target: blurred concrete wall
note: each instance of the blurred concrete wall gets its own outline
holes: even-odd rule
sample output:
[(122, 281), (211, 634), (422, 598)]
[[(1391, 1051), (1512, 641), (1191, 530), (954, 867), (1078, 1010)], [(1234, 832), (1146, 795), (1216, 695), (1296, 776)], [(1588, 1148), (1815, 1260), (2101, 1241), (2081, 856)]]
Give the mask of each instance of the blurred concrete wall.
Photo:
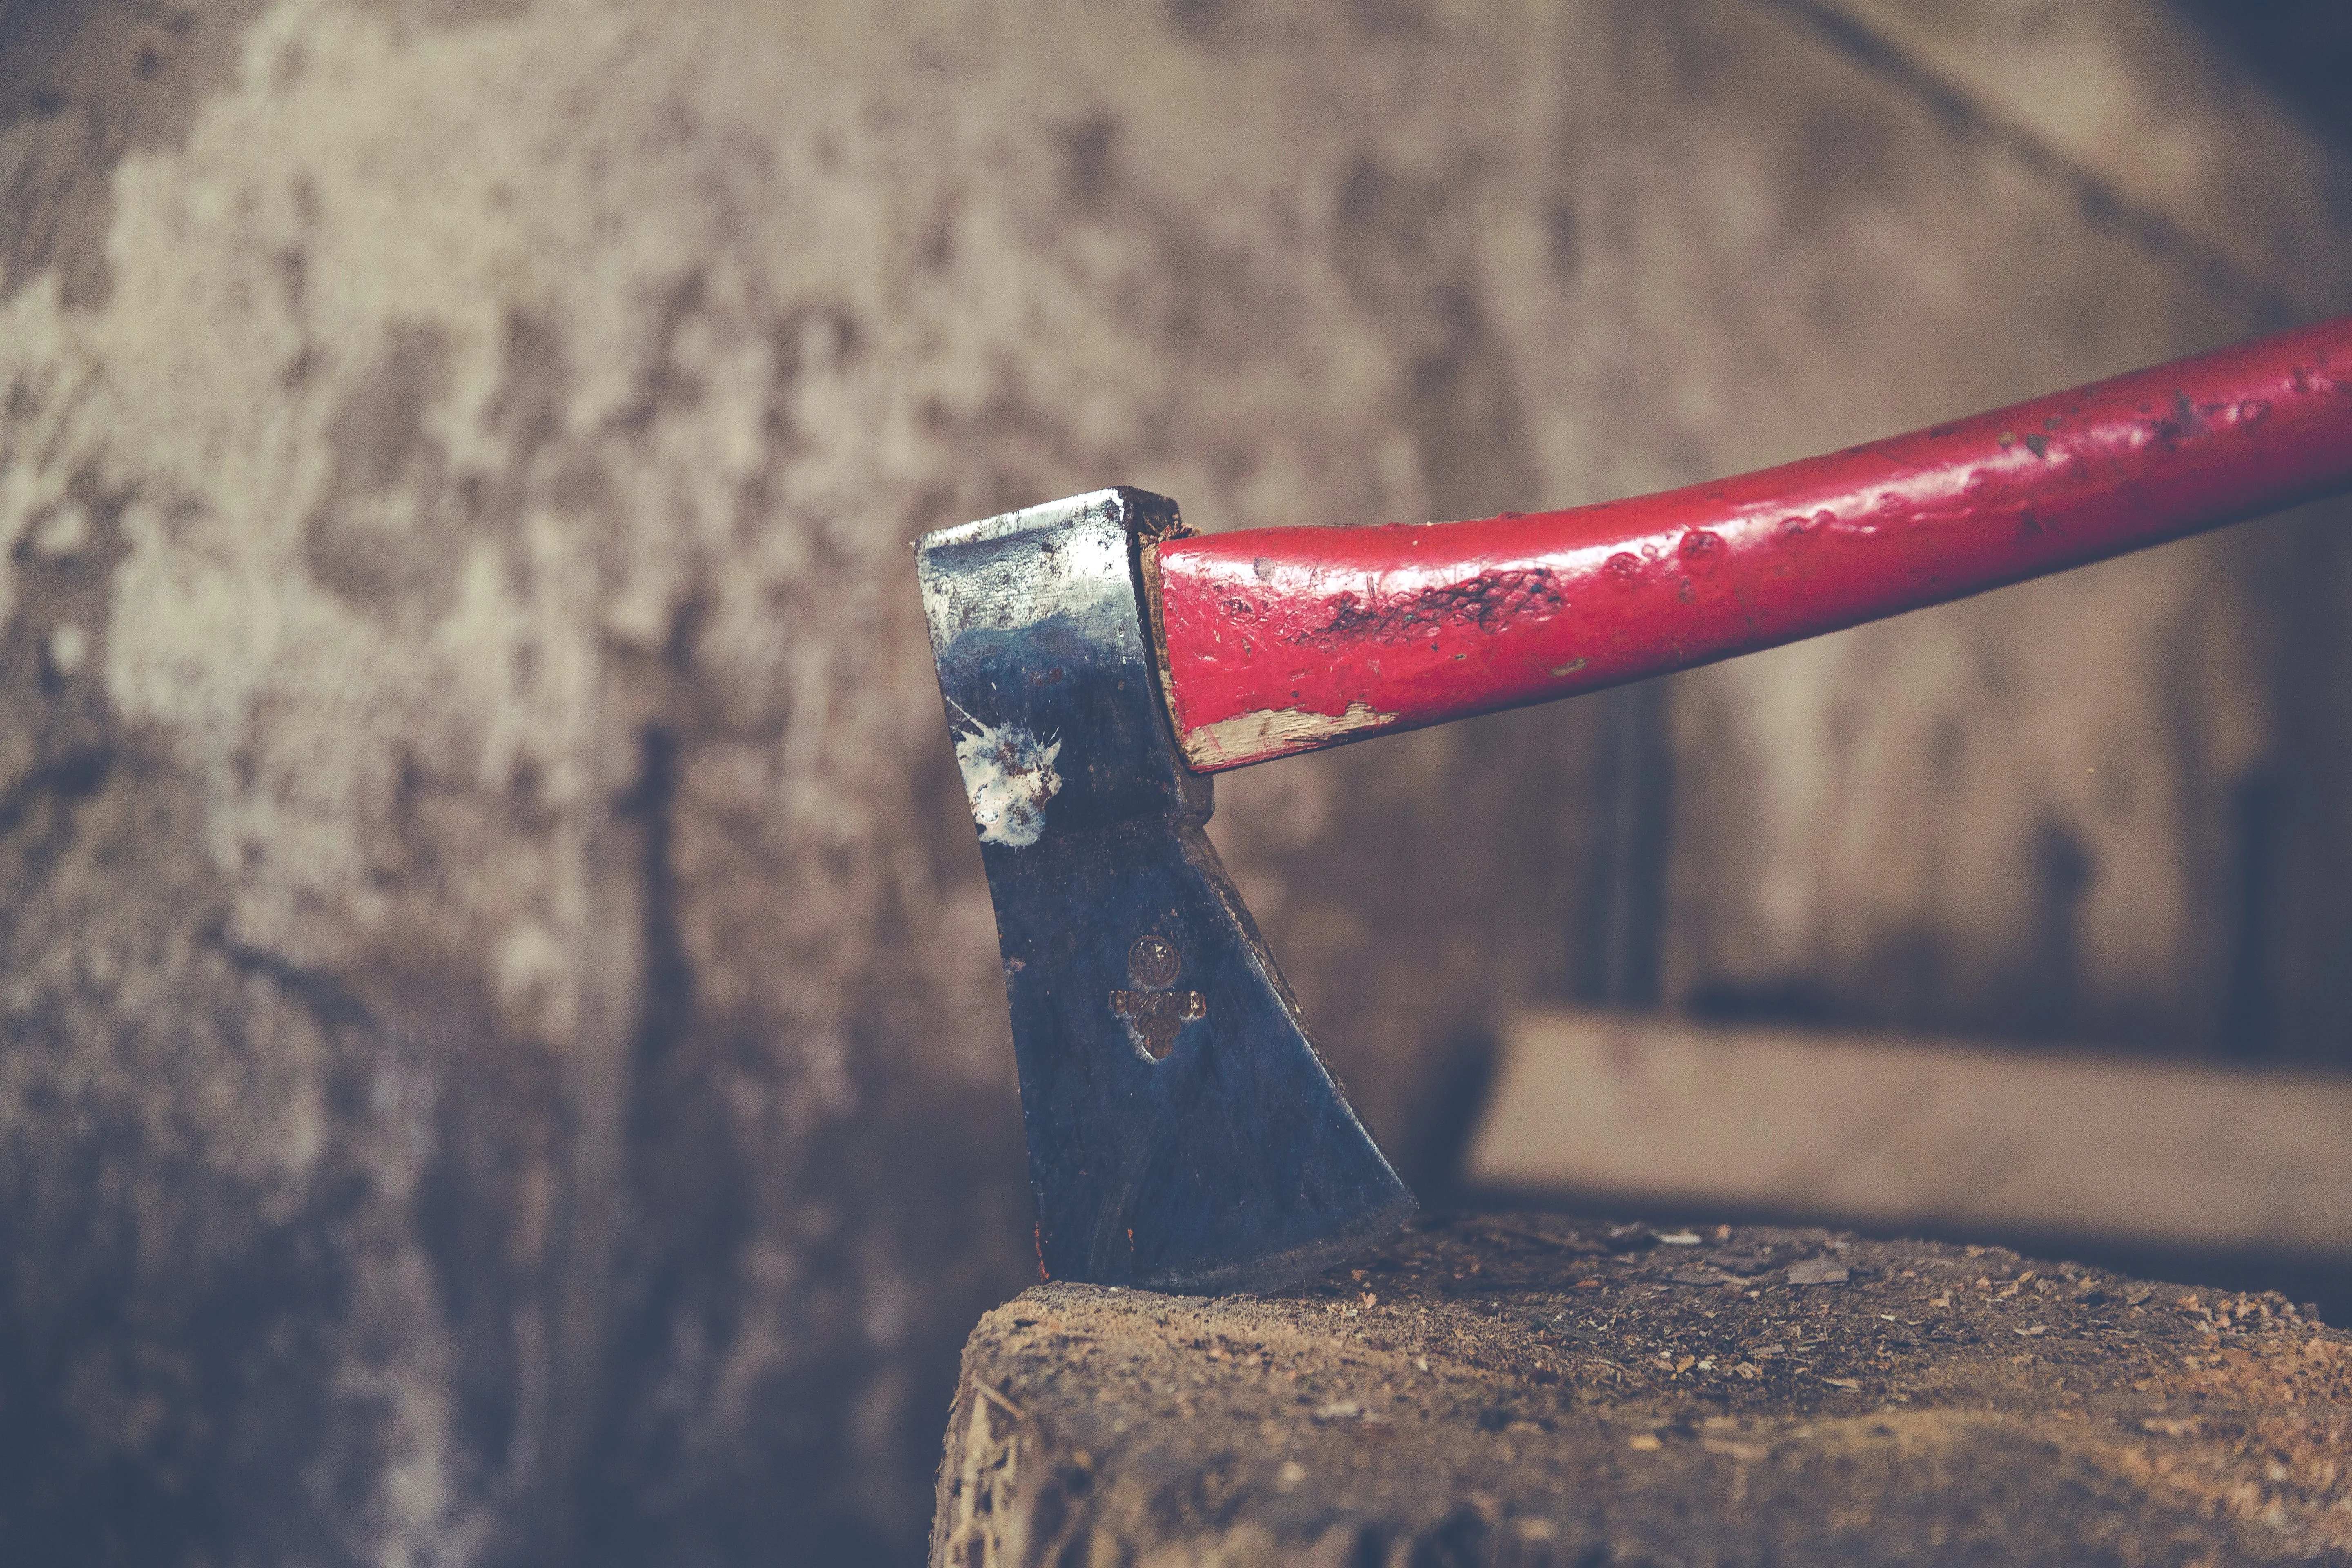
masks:
[[(912, 1560), (961, 1335), (1032, 1269), (1016, 1105), (989, 915), (921, 637), (905, 542), (923, 529), (1117, 480), (1167, 491), (1203, 527), (1423, 519), (1607, 498), (1874, 436), (2345, 305), (2344, 170), (2159, 13), (2135, 5), (1412, 4), (1401, 0), (760, 6), (673, 0), (15, 0), (0, 26), (0, 1519), (45, 1561), (476, 1563)], [(2347, 921), (2340, 545), (2287, 523), (1632, 693), (1497, 718), (1230, 778), (1217, 835), (1365, 1112), (1412, 1171), (1438, 1170), (1482, 1029), (1509, 1003), (1569, 995), (2047, 1031), (2097, 1025), (2177, 1049), (2220, 1049), (2250, 1007), (2272, 1048), (2325, 1055)]]

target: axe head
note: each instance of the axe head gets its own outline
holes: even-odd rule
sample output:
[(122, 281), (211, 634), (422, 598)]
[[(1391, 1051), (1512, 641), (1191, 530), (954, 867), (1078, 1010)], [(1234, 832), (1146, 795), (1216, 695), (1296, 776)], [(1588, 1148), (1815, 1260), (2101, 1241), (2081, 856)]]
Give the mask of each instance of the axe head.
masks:
[(1202, 830), (1212, 808), (1212, 783), (1181, 764), (1161, 698), (1141, 584), (1141, 546), (1182, 531), (1173, 502), (1119, 488), (934, 532), (917, 542), (918, 567), (937, 668), (994, 905), (1019, 1070), (1042, 1269), (1050, 1278), (1196, 1293), (1272, 1289), (1327, 1266), (1402, 1223), (1415, 1204), (1359, 1121), (1309, 1038), (1292, 995)]

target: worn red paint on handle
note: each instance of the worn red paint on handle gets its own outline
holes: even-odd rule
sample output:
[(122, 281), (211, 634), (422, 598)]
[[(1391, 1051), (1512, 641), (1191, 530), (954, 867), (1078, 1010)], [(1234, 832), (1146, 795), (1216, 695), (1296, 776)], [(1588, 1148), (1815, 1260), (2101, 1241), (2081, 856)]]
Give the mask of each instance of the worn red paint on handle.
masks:
[(2113, 555), (2352, 486), (2352, 318), (2346, 318), (1827, 456), (1704, 485), (1591, 507), (1461, 522), (1350, 529), (1263, 529), (1166, 541), (1155, 562), (1167, 696), (1189, 762), (1204, 772), (1605, 687), (1787, 642)]

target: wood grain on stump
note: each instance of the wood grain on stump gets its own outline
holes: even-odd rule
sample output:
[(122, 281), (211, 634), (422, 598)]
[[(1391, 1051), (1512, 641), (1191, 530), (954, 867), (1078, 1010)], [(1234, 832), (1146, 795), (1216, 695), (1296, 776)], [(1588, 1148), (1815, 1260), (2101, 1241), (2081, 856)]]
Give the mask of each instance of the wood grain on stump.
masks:
[(1192, 1299), (1060, 1283), (1042, 1284), (984, 1317), (968, 1343), (939, 1485), (935, 1564), (1427, 1563), (2352, 1563), (2352, 1342), (2279, 1296), (2231, 1296), (1981, 1248), (1756, 1227), (1671, 1233), (1517, 1215), (1424, 1222), (1360, 1264), (1276, 1296)]

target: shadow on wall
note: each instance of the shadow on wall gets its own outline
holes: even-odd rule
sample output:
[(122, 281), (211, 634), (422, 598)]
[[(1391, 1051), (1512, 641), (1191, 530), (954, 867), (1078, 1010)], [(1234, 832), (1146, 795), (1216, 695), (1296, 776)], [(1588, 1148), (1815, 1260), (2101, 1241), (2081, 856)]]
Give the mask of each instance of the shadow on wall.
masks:
[(2346, 94), (2343, 84), (2352, 78), (2352, 14), (2335, 0), (2170, 0), (2173, 5), (2204, 29), (2221, 47), (2242, 59), (2315, 128), (2340, 145), (2352, 149), (2352, 95)]

